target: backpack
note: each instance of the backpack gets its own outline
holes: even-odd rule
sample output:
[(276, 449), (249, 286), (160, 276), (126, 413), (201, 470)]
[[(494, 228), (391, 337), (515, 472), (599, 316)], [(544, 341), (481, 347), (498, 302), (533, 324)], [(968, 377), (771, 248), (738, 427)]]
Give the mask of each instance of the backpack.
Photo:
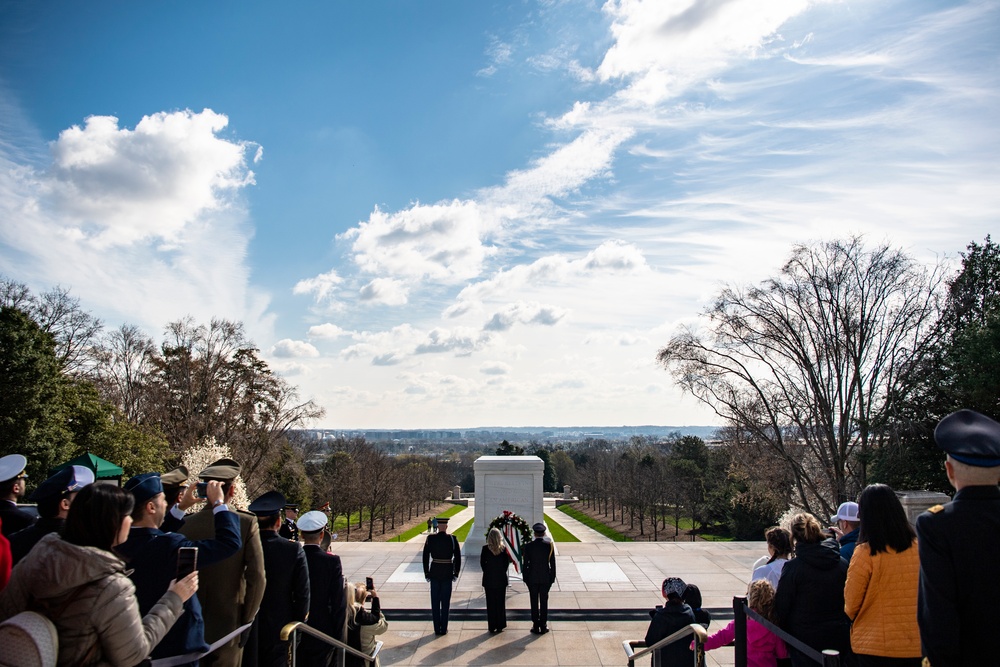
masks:
[(46, 617), (36, 612), (24, 611), (0, 623), (0, 646), (4, 647), (0, 655), (0, 667), (55, 667), (58, 654), (58, 634), (55, 625)]

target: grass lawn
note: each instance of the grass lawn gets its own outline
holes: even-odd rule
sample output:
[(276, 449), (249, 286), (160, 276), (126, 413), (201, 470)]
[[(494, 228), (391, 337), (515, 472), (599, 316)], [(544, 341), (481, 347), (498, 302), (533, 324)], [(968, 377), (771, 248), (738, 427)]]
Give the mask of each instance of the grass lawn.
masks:
[(463, 542), (466, 540), (469, 533), (472, 527), (474, 520), (470, 520), (464, 524), (452, 533), (456, 537), (459, 542)]
[(611, 539), (618, 542), (624, 542), (631, 541), (628, 537), (614, 530), (606, 525), (575, 509), (568, 505), (562, 505), (555, 509), (565, 513), (569, 516)]
[(579, 542), (580, 540), (575, 536), (556, 522), (551, 515), (545, 515), (545, 520), (550, 534), (555, 542)]
[[(398, 542), (405, 542), (421, 534), (426, 533), (427, 527), (425, 519), (389, 541)], [(465, 509), (463, 505), (453, 505), (436, 516), (450, 517)]]

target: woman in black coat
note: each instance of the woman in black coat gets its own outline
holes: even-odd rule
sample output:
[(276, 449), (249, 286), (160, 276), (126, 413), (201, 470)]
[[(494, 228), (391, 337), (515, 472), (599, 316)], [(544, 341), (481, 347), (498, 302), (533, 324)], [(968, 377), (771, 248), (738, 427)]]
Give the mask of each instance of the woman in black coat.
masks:
[(482, 549), (480, 562), (483, 573), (482, 584), (484, 588), (487, 607), (488, 630), (492, 635), (503, 631), (506, 626), (505, 607), (505, 597), (508, 584), (508, 569), (510, 558), (503, 544), (503, 538), (499, 529), (493, 528), (488, 532), (487, 543)]
[[(817, 651), (832, 649), (840, 650), (841, 664), (849, 667), (855, 664), (850, 645), (850, 622), (845, 613), (844, 593), (848, 564), (840, 556), (838, 543), (831, 537), (825, 537), (820, 522), (809, 513), (799, 513), (792, 518), (791, 529), (795, 557), (783, 567), (775, 597), (775, 609), (777, 625)], [(789, 652), (793, 667), (815, 666), (814, 662), (789, 645)]]

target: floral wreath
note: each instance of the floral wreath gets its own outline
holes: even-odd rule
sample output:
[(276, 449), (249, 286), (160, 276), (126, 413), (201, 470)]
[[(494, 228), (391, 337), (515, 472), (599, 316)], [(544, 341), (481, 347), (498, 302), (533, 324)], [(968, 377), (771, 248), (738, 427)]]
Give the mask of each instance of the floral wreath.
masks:
[(526, 544), (531, 541), (532, 535), (527, 522), (522, 518), (510, 511), (504, 510), (502, 514), (493, 519), (490, 524), (490, 529), (497, 528), (502, 534), (504, 547), (508, 554), (516, 572), (520, 573), (523, 564), (522, 555), (522, 545)]

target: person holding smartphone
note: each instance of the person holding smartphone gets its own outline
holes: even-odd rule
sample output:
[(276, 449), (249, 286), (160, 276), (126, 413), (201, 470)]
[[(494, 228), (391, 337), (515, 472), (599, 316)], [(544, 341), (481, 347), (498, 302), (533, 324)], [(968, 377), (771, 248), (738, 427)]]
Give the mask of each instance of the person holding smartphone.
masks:
[[(125, 488), (133, 497), (132, 525), (127, 540), (114, 549), (131, 570), (130, 577), (135, 585), (140, 613), (145, 614), (155, 605), (172, 580), (190, 568), (178, 566), (178, 556), (184, 549), (187, 556), (192, 548), (196, 554), (193, 559), (198, 566), (211, 565), (234, 555), (241, 547), (238, 519), (223, 501), (222, 483), (210, 481), (206, 486), (208, 501), (214, 505), (214, 537), (201, 540), (190, 540), (180, 533), (163, 531), (168, 507), (159, 473), (152, 472), (136, 476), (126, 481)], [(202, 607), (197, 596), (193, 596), (184, 603), (185, 612), (151, 654), (154, 659), (205, 651), (210, 647), (205, 639)], [(197, 502), (193, 487), (188, 487), (178, 502), (181, 512)], [(173, 522), (183, 524), (175, 515)]]

